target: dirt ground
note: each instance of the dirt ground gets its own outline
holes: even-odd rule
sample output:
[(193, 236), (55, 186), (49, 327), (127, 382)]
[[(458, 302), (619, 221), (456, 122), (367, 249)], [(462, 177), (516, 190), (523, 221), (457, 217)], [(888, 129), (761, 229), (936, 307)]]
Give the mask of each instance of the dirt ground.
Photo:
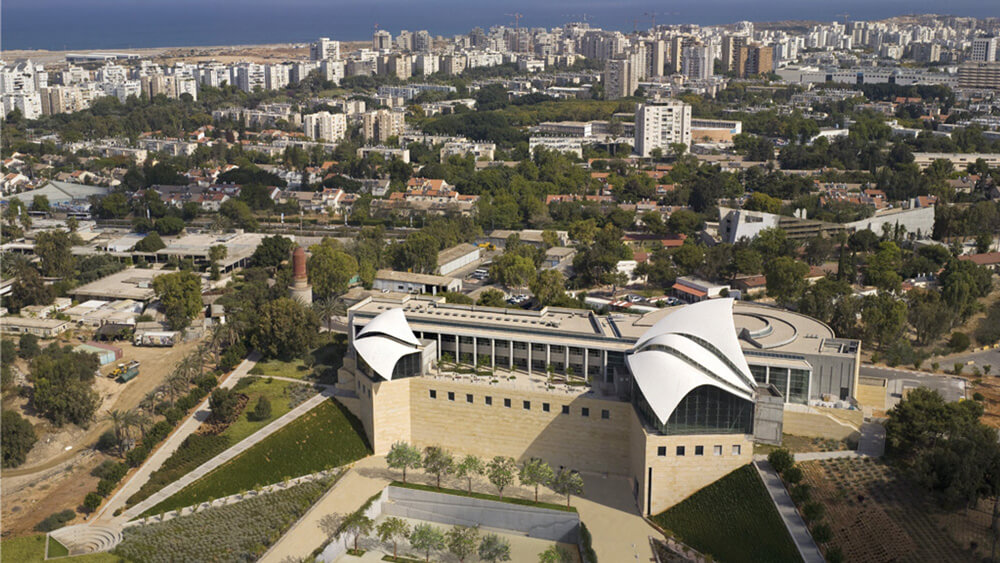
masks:
[(890, 467), (878, 461), (862, 459), (842, 459), (800, 463), (804, 473), (803, 482), (811, 486), (812, 499), (824, 504), (825, 520), (833, 530), (833, 541), (828, 545), (841, 547), (846, 561), (867, 563), (926, 561), (945, 562), (978, 561), (988, 554), (990, 508), (981, 506), (970, 510), (945, 511), (940, 509), (929, 494), (901, 480)]
[(974, 380), (970, 381), (971, 385), (970, 396), (974, 396), (976, 392), (982, 394), (984, 398), (982, 402), (984, 407), (984, 414), (981, 419), (984, 424), (996, 428), (1000, 428), (1000, 377), (985, 377), (978, 380)]
[[(304, 43), (289, 44), (242, 45), (224, 46), (206, 46), (130, 49), (117, 49), (112, 51), (124, 53), (134, 53), (162, 64), (172, 64), (176, 62), (188, 62), (215, 61), (225, 63), (248, 61), (259, 63), (270, 63), (309, 59), (309, 45)], [(79, 51), (14, 50), (0, 52), (0, 57), (10, 60), (29, 59), (37, 63), (48, 65), (65, 64), (65, 54)], [(370, 42), (341, 42), (341, 52), (345, 53), (364, 47), (370, 47)]]
[[(191, 341), (169, 348), (135, 347), (126, 342), (114, 343), (124, 351), (120, 362), (141, 361), (140, 375), (126, 384), (121, 384), (106, 377), (98, 377), (94, 387), (103, 399), (94, 422), (85, 430), (71, 424), (58, 428), (30, 411), (25, 398), (15, 398), (6, 400), (3, 408), (16, 408), (33, 423), (39, 439), (23, 465), (15, 469), (3, 471), (0, 489), (3, 499), (1, 515), (3, 535), (27, 532), (39, 521), (54, 512), (79, 506), (86, 494), (94, 489), (98, 479), (89, 475), (90, 470), (106, 458), (90, 449), (102, 433), (111, 427), (106, 414), (112, 410), (130, 410), (135, 408), (145, 396), (163, 382), (180, 359), (197, 347), (198, 341)], [(101, 369), (103, 375), (108, 373), (115, 367), (113, 363)], [(81, 340), (71, 339), (68, 344), (77, 344)]]

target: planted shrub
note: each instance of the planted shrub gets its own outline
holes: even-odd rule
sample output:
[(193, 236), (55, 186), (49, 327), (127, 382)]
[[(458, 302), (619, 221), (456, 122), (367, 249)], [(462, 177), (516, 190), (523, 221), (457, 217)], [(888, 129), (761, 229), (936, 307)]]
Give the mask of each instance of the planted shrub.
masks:
[(798, 505), (809, 501), (811, 497), (811, 489), (810, 485), (802, 483), (794, 486), (791, 488), (790, 495), (794, 503)]
[(966, 350), (970, 344), (970, 339), (966, 333), (956, 331), (951, 334), (947, 345), (955, 352), (960, 352)]
[(85, 509), (89, 512), (94, 512), (101, 504), (103, 500), (99, 494), (95, 492), (92, 492), (87, 494), (84, 500), (83, 505)]
[(818, 543), (823, 544), (828, 542), (833, 538), (832, 530), (829, 525), (825, 523), (821, 523), (812, 528), (812, 533), (814, 540)]
[(973, 400), (981, 402), (985, 400), (985, 396), (981, 393), (976, 391), (973, 395)]
[(98, 450), (106, 453), (114, 451), (118, 444), (117, 438), (112, 430), (109, 430), (101, 434), (95, 446)]
[(802, 480), (803, 476), (803, 472), (800, 468), (796, 466), (792, 466), (787, 469), (782, 475), (786, 482), (792, 485), (798, 484)]
[(265, 420), (271, 416), (271, 404), (267, 397), (262, 395), (259, 398), (252, 413), (252, 419), (258, 421)]
[(817, 502), (808, 502), (803, 507), (803, 515), (808, 521), (813, 522), (822, 519), (824, 512), (824, 508), (822, 504)]
[(68, 522), (75, 518), (76, 514), (74, 510), (68, 509), (50, 515), (35, 526), (35, 530), (41, 532), (49, 532), (62, 527)]
[(788, 469), (794, 466), (794, 458), (788, 450), (784, 448), (778, 448), (769, 453), (767, 458), (772, 467), (780, 474), (784, 474)]

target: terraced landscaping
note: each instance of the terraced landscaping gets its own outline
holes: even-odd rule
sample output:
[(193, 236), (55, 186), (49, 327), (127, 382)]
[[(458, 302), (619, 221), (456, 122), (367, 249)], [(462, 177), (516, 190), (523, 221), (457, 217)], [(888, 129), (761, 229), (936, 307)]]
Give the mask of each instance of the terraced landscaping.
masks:
[[(131, 506), (147, 498), (164, 487), (262, 428), (274, 420), (288, 412), (300, 395), (311, 395), (316, 392), (309, 388), (295, 390), (304, 385), (291, 382), (259, 377), (247, 377), (240, 381), (235, 390), (248, 396), (247, 406), (234, 422), (219, 434), (205, 434), (199, 433), (189, 436), (173, 455), (165, 461), (162, 467), (152, 474), (147, 482), (138, 492), (128, 499), (127, 505)], [(271, 415), (259, 420), (253, 417), (253, 408), (260, 397), (267, 397), (271, 404)]]
[(736, 470), (664, 512), (653, 517), (654, 521), (681, 541), (705, 554), (710, 554), (715, 560), (729, 563), (788, 562), (802, 560), (764, 486), (753, 467), (748, 465)]
[(129, 528), (125, 531), (124, 540), (113, 552), (118, 555), (136, 563), (190, 561), (254, 561), (307, 511), (330, 486), (333, 480), (326, 479), (293, 486), (285, 490), (250, 498), (235, 504), (213, 508), (193, 514), (172, 519), (165, 522)]
[[(43, 534), (32, 535), (9, 539), (0, 542), (0, 563), (40, 563), (45, 561), (45, 549), (47, 536)], [(70, 563), (112, 563), (123, 561), (120, 557), (107, 553), (98, 553), (69, 557), (60, 558), (59, 561)], [(65, 553), (65, 546), (60, 551), (57, 546), (54, 553), (50, 545), (50, 555), (55, 556)]]
[(144, 515), (153, 515), (223, 497), (292, 478), (347, 464), (372, 453), (359, 421), (336, 401), (329, 399), (238, 456), (149, 510)]
[(940, 510), (931, 495), (899, 478), (891, 467), (877, 460), (865, 459), (839, 459), (800, 463), (806, 483), (811, 487), (811, 497), (824, 505), (826, 519), (833, 531), (833, 538), (829, 545), (839, 548), (846, 562), (919, 561), (953, 562), (986, 560), (990, 554), (990, 506), (981, 505), (970, 509), (947, 512)]

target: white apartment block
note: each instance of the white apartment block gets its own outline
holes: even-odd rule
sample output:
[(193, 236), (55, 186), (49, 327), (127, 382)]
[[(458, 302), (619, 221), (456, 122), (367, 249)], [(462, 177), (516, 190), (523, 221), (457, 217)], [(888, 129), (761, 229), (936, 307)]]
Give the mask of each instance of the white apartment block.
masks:
[(266, 89), (266, 83), (264, 65), (253, 63), (243, 63), (233, 69), (234, 83), (237, 87), (246, 92), (253, 92), (256, 88)]
[(338, 85), (345, 76), (346, 65), (345, 65), (344, 61), (325, 59), (320, 65), (320, 73), (324, 79), (333, 82)]
[(310, 46), (310, 59), (314, 61), (321, 61), (331, 59), (340, 59), (340, 42), (331, 40), (328, 38), (322, 37)]
[(272, 64), (265, 67), (265, 88), (271, 90), (284, 88), (290, 83), (289, 72), (289, 68), (282, 64)]
[(665, 153), (670, 152), (670, 144), (681, 143), (690, 148), (691, 142), (691, 106), (678, 100), (665, 100), (655, 99), (639, 105), (636, 115), (635, 132), (635, 150), (642, 157), (649, 157), (654, 149), (659, 148)]
[(324, 111), (303, 116), (303, 130), (307, 137), (311, 139), (335, 142), (342, 140), (346, 136), (347, 127), (346, 116), (341, 113), (332, 114)]

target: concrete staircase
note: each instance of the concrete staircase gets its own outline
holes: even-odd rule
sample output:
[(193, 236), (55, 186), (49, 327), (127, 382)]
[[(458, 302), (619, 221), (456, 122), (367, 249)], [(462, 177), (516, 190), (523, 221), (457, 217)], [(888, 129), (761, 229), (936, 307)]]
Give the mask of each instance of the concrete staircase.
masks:
[(122, 533), (120, 529), (112, 527), (86, 524), (69, 526), (53, 531), (49, 535), (67, 548), (71, 555), (80, 555), (84, 554), (109, 551), (118, 545), (122, 540)]

